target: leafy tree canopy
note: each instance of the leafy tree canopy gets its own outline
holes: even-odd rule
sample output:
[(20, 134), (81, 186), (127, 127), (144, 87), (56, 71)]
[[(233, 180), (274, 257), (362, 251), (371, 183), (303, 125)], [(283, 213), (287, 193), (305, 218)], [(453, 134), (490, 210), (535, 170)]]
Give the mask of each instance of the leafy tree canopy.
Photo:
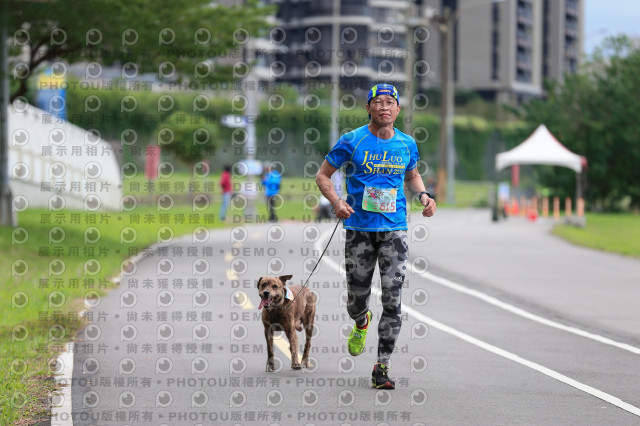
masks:
[(205, 158), (213, 154), (218, 144), (218, 136), (219, 130), (217, 125), (206, 120), (201, 115), (181, 112), (176, 112), (167, 117), (160, 125), (157, 131), (157, 140), (162, 149), (172, 153), (187, 163), (192, 164)]
[(207, 0), (9, 0), (9, 35), (12, 39), (10, 53), (14, 59), (10, 65), (13, 81), (12, 99), (25, 94), (34, 70), (42, 63), (50, 62), (54, 73), (64, 73), (66, 63), (85, 62), (100, 66), (118, 64), (122, 66), (123, 76), (134, 78), (141, 73), (153, 73), (161, 80), (172, 82), (188, 82), (193, 87), (232, 79), (232, 65), (242, 60), (241, 49), (248, 40), (267, 28), (266, 17), (273, 12), (271, 8), (260, 6), (256, 0), (250, 0), (241, 7), (226, 7)]
[[(640, 114), (640, 46), (624, 35), (607, 40), (584, 65), (578, 73), (566, 75), (563, 84), (548, 84), (548, 96), (544, 99), (534, 101), (525, 107), (524, 115), (533, 128), (543, 122), (570, 150), (587, 158), (588, 162), (586, 198), (590, 205), (613, 211), (626, 203), (633, 208), (640, 208), (640, 122), (637, 118)], [(550, 187), (563, 190), (565, 195), (572, 195), (575, 187), (575, 179), (556, 170), (548, 169), (542, 175), (543, 183)]]

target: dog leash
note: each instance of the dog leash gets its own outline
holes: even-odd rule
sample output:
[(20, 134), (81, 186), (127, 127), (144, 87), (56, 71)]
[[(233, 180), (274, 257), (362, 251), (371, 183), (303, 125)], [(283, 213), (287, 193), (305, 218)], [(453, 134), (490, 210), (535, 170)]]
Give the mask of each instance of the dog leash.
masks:
[(286, 310), (289, 306), (293, 305), (293, 303), (298, 296), (307, 286), (309, 280), (317, 268), (322, 258), (326, 252), (331, 241), (334, 235), (337, 230), (339, 225), (343, 220), (339, 218), (336, 224), (326, 245), (325, 246), (323, 251), (316, 263), (314, 267), (307, 278), (305, 282), (297, 293), (291, 301), (286, 307), (282, 308), (282, 310)]

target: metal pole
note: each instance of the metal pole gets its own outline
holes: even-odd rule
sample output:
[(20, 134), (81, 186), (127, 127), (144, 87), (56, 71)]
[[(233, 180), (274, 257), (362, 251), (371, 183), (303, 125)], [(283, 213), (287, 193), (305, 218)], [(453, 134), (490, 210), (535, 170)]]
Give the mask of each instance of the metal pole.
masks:
[(412, 36), (412, 31), (414, 28), (411, 21), (411, 17), (415, 12), (411, 4), (409, 7), (409, 18), (406, 23), (406, 33), (407, 57), (405, 65), (406, 69), (406, 79), (405, 98), (406, 100), (404, 105), (405, 117), (405, 121), (403, 129), (406, 134), (411, 135), (413, 128), (413, 104), (412, 104), (415, 92), (414, 81), (413, 68), (415, 61), (415, 55)]
[(439, 20), (441, 61), (441, 94), (439, 144), (437, 178), (437, 196), (439, 200), (448, 199), (447, 195), (448, 173), (448, 154), (449, 116), (449, 93), (450, 77), (449, 67), (450, 63), (449, 58), (450, 54), (449, 47), (450, 28), (449, 21), (451, 10), (449, 7), (445, 7), (442, 16)]
[[(245, 156), (248, 167), (254, 167), (256, 148), (256, 122), (259, 111), (259, 100), (257, 95), (258, 85), (253, 69), (251, 69), (245, 79), (245, 86), (244, 90), (248, 105), (246, 111), (246, 123), (247, 139)], [(257, 185), (255, 177), (252, 170), (248, 170), (248, 172), (245, 184), (248, 193), (254, 193)], [(255, 56), (255, 47), (253, 44), (253, 39), (250, 39), (246, 46), (246, 58), (247, 62), (251, 67)], [(250, 220), (254, 219), (253, 215), (255, 215), (257, 199), (249, 197), (247, 200), (247, 207), (245, 213), (245, 221), (250, 214), (252, 216)]]
[[(246, 158), (250, 164), (255, 160), (256, 144), (256, 133), (255, 122), (259, 113), (258, 102), (258, 97), (256, 96), (257, 86), (257, 82), (252, 69), (247, 76), (245, 83), (246, 83), (245, 92), (247, 100), (247, 121), (246, 125), (247, 135)], [(250, 40), (247, 46), (247, 61), (250, 65), (254, 59), (253, 47), (249, 46), (253, 43)]]
[(448, 7), (444, 7), (442, 15), (438, 17), (437, 22), (439, 26), (441, 38), (440, 50), (442, 55), (441, 62), (441, 107), (439, 149), (437, 181), (437, 192), (439, 199), (446, 199), (448, 204), (455, 204), (455, 144), (453, 120), (454, 114), (454, 83), (452, 74), (453, 62), (453, 33), (455, 23), (463, 10), (482, 5), (504, 2), (506, 0), (492, 0), (488, 2), (484, 2), (459, 5), (454, 12)]
[(2, 1), (1, 11), (0, 40), (0, 225), (14, 227), (18, 224), (11, 205), (12, 196), (9, 184), (9, 144), (8, 125), (9, 103), (9, 91), (8, 52), (7, 42), (8, 34), (9, 10), (9, 5), (7, 1)]
[(331, 112), (330, 135), (329, 147), (333, 147), (337, 141), (338, 137), (338, 120), (339, 76), (339, 62), (338, 53), (339, 47), (340, 25), (339, 19), (340, 9), (340, 0), (333, 0), (333, 15), (332, 38), (331, 74)]
[[(340, 74), (338, 53), (340, 48), (339, 42), (340, 34), (340, 20), (341, 0), (333, 0), (333, 7), (332, 12), (333, 16), (332, 35), (331, 77), (331, 111), (330, 138), (329, 145), (331, 149), (337, 143), (339, 135), (338, 127), (339, 113), (339, 90)], [(342, 191), (342, 175), (339, 169), (331, 177), (337, 195), (341, 197)]]
[(455, 204), (455, 156), (454, 133), (453, 121), (454, 111), (454, 82), (452, 73), (453, 65), (453, 34), (455, 23), (451, 13), (445, 16), (447, 31), (446, 43), (447, 59), (447, 71), (446, 78), (447, 82), (445, 96), (446, 101), (445, 116), (445, 122), (447, 142), (447, 182), (446, 199), (448, 204)]

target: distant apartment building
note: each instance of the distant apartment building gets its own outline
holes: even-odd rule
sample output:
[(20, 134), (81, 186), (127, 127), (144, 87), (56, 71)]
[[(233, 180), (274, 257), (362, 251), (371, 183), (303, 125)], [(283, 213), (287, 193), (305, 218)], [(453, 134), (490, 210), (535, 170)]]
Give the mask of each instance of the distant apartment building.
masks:
[(269, 3), (278, 5), (275, 27), (270, 36), (270, 43), (287, 47), (279, 49), (271, 59), (271, 64), (277, 63), (280, 71), (275, 73), (275, 80), (305, 86), (313, 83), (330, 81), (333, 69), (331, 59), (334, 53), (333, 30), (337, 25), (340, 84), (344, 89), (355, 91), (369, 89), (373, 83), (382, 81), (400, 85), (407, 81), (406, 64), (407, 57), (406, 22), (410, 2), (406, 0), (342, 0), (338, 9), (334, 10), (332, 0), (273, 0)]
[(544, 15), (543, 22), (543, 77), (557, 80), (561, 80), (565, 72), (576, 73), (583, 49), (584, 19), (584, 0), (543, 0)]
[[(484, 98), (517, 105), (528, 98), (543, 96), (545, 79), (562, 80), (565, 73), (577, 71), (582, 48), (584, 0), (505, 0), (498, 2), (487, 0), (418, 0), (421, 9), (431, 8), (442, 14), (445, 7), (451, 8), (457, 15), (456, 24), (453, 29), (453, 79), (457, 88), (477, 90)], [(433, 27), (431, 40), (422, 49), (422, 55), (432, 66), (433, 71), (422, 82), (423, 89), (440, 85), (439, 67), (441, 52), (439, 47), (440, 33)]]
[[(439, 25), (432, 19), (428, 28), (429, 36), (410, 46), (415, 54), (414, 59), (428, 63), (430, 72), (408, 75), (415, 70), (413, 64), (408, 64), (408, 35), (415, 35), (408, 23), (422, 27), (429, 13), (442, 16), (446, 7), (457, 15), (453, 29), (452, 76), (456, 88), (474, 90), (487, 99), (514, 105), (543, 95), (545, 79), (562, 80), (565, 73), (577, 71), (583, 46), (584, 0), (340, 0), (339, 10), (333, 11), (334, 0), (263, 0), (263, 3), (277, 6), (272, 29), (264, 39), (254, 40), (251, 60), (256, 62), (255, 75), (260, 81), (289, 83), (303, 87), (332, 80), (333, 28), (338, 25), (340, 82), (342, 88), (349, 91), (366, 91), (374, 83), (383, 81), (395, 84), (402, 90), (410, 79), (422, 90), (439, 88), (441, 81), (440, 70), (441, 50)], [(243, 0), (222, 0), (226, 4), (241, 4)]]

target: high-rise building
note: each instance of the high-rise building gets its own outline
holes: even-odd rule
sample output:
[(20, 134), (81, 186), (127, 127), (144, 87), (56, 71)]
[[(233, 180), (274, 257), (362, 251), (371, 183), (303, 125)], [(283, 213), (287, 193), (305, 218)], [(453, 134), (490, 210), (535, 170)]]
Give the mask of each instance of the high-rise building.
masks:
[(406, 23), (410, 2), (406, 0), (340, 0), (339, 9), (334, 10), (332, 0), (271, 0), (279, 6), (276, 16), (276, 30), (279, 35), (272, 42), (286, 46), (275, 55), (276, 62), (280, 63), (281, 74), (275, 80), (301, 85), (324, 81), (330, 81), (333, 69), (331, 60), (335, 47), (333, 42), (334, 26), (337, 26), (340, 85), (347, 90), (368, 90), (373, 83), (382, 81), (400, 85), (408, 81), (405, 66), (407, 60)]
[(573, 73), (577, 71), (583, 49), (584, 19), (584, 0), (566, 0), (562, 1), (552, 0), (544, 0), (543, 5), (544, 14), (543, 23), (543, 77), (561, 81), (565, 72)]
[[(452, 78), (456, 88), (474, 90), (487, 99), (514, 105), (544, 95), (544, 79), (562, 80), (565, 73), (577, 71), (582, 50), (585, 0), (340, 0), (338, 9), (334, 11), (334, 0), (262, 0), (266, 4), (275, 4), (277, 8), (272, 30), (264, 39), (254, 40), (251, 59), (256, 62), (255, 75), (260, 81), (292, 83), (303, 87), (331, 81), (334, 28), (338, 33), (339, 80), (342, 88), (351, 91), (366, 91), (374, 83), (383, 81), (398, 85), (403, 95), (410, 79), (423, 90), (439, 88), (441, 83), (441, 33), (435, 18), (427, 28), (430, 36), (420, 36), (421, 42), (416, 44), (414, 29), (407, 24), (422, 27), (429, 16), (444, 16), (446, 7), (453, 13), (452, 38)], [(407, 35), (411, 35), (411, 48), (416, 60), (422, 60), (422, 66), (406, 65), (410, 56)], [(243, 0), (222, 0), (227, 4), (239, 4)], [(419, 75), (408, 75), (418, 69)]]
[[(566, 72), (575, 72), (579, 63), (582, 44), (584, 0), (504, 0), (500, 1), (480, 0), (418, 0), (421, 10), (431, 8), (439, 16), (445, 16), (445, 8), (450, 8), (454, 16), (452, 33), (453, 41), (452, 75), (456, 88), (475, 90), (485, 98), (511, 104), (518, 104), (527, 99), (544, 95), (544, 79), (561, 80)], [(432, 72), (422, 81), (422, 88), (439, 87), (441, 80), (439, 63), (441, 56), (440, 33), (434, 26), (431, 39), (423, 48), (422, 55), (431, 65)]]

